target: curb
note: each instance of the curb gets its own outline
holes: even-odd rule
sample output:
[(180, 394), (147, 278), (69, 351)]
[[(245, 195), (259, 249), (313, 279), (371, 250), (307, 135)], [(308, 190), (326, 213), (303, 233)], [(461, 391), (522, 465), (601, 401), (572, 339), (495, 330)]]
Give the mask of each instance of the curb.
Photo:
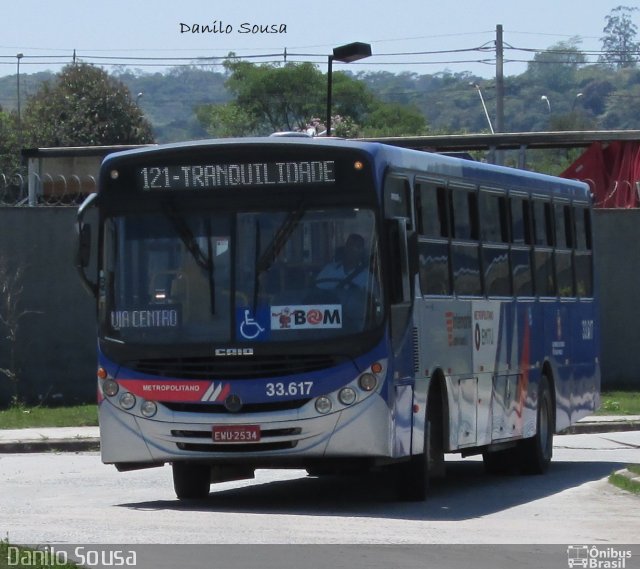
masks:
[(640, 421), (634, 420), (621, 420), (619, 421), (587, 422), (583, 423), (578, 423), (562, 431), (559, 435), (576, 434), (592, 434), (612, 432), (617, 432), (640, 431)]
[(100, 450), (100, 440), (96, 438), (88, 439), (49, 439), (38, 441), (13, 441), (0, 443), (0, 454), (34, 453), (57, 452), (87, 452)]

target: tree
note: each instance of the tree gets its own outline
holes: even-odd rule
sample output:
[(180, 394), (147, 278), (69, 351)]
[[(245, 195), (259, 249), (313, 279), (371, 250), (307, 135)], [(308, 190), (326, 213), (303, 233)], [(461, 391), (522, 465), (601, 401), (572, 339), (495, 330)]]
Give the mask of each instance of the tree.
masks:
[(635, 66), (637, 61), (637, 53), (640, 49), (640, 44), (636, 40), (638, 29), (631, 19), (631, 14), (639, 9), (636, 7), (618, 6), (611, 11), (609, 15), (605, 17), (606, 25), (603, 30), (605, 35), (601, 38), (602, 44), (602, 49), (604, 54), (600, 56), (600, 61), (607, 63), (619, 69)]
[(73, 64), (65, 67), (53, 82), (45, 82), (36, 94), (28, 100), (23, 118), (23, 140), (32, 146), (72, 146), (126, 144), (139, 144), (153, 142), (151, 126), (142, 113), (124, 84), (110, 76), (103, 70), (87, 64)]
[[(209, 134), (215, 137), (265, 135), (278, 131), (303, 131), (314, 124), (319, 132), (324, 130), (324, 118), (326, 114), (327, 78), (311, 63), (290, 63), (283, 65), (257, 65), (231, 58), (224, 64), (230, 75), (225, 85), (235, 99), (227, 104), (203, 105), (197, 109), (197, 115)], [(332, 102), (333, 126), (338, 136), (356, 136), (371, 129), (375, 132), (397, 135), (423, 133), (426, 129), (425, 119), (418, 110), (384, 102), (376, 98), (364, 81), (343, 72), (338, 72), (333, 75)]]
[(232, 102), (220, 105), (202, 105), (197, 112), (199, 118), (212, 136), (228, 136), (265, 135), (277, 131), (302, 130), (309, 118), (317, 114), (322, 105), (322, 94), (325, 83), (322, 75), (314, 65), (309, 63), (289, 63), (283, 66), (271, 65), (254, 65), (248, 62), (231, 59), (225, 62), (225, 67), (230, 74), (225, 86), (236, 97)]
[(384, 103), (376, 105), (375, 109), (369, 116), (363, 134), (368, 137), (373, 137), (396, 136), (399, 132), (406, 136), (416, 136), (426, 134), (427, 128), (426, 120), (423, 114), (415, 107), (393, 103)]
[[(16, 134), (17, 132), (15, 124), (16, 118), (15, 113), (5, 113), (0, 106), (0, 175), (11, 175), (14, 171), (18, 169), (19, 163), (19, 155), (17, 138)], [(0, 186), (4, 185), (1, 179), (0, 181)]]
[(580, 37), (573, 37), (566, 41), (562, 41), (535, 55), (532, 62), (528, 63), (526, 74), (532, 83), (543, 89), (557, 91), (565, 91), (574, 81), (575, 73), (580, 65), (586, 63), (586, 57), (578, 48), (581, 42)]

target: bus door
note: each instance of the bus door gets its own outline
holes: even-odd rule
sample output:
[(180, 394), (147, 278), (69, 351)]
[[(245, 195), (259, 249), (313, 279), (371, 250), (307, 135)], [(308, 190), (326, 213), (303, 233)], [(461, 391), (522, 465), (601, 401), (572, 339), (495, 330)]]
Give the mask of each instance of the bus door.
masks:
[(411, 454), (411, 435), (413, 426), (414, 384), (413, 348), (412, 343), (413, 280), (415, 276), (414, 263), (411, 256), (417, 252), (416, 237), (412, 220), (411, 194), (409, 181), (405, 177), (388, 176), (385, 182), (384, 195), (384, 204), (385, 224), (387, 233), (388, 277), (387, 281), (390, 295), (390, 332), (393, 355), (393, 392), (392, 396), (395, 440), (394, 449), (394, 456), (405, 456)]

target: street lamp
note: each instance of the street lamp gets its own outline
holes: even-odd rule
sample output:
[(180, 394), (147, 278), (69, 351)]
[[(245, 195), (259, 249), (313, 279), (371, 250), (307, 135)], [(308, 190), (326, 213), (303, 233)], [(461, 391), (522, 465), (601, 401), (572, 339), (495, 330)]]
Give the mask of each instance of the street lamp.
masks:
[(490, 130), (491, 134), (495, 134), (494, 130), (484, 99), (480, 86), (476, 83), (471, 82), (470, 85), (474, 86), (476, 89), (480, 98), (481, 102)]
[(577, 103), (579, 99), (580, 99), (583, 97), (583, 93), (582, 92), (578, 92), (580, 93), (577, 93), (573, 101), (572, 106), (572, 112), (574, 111)]
[(21, 108), (20, 85), (20, 60), (24, 57), (23, 53), (19, 53), (16, 55), (17, 61), (17, 110), (18, 128), (18, 132), (19, 146), (23, 145), (22, 144), (22, 139), (21, 116)]
[(326, 130), (326, 136), (330, 136), (331, 130), (332, 89), (332, 66), (334, 60), (349, 63), (368, 57), (372, 55), (371, 46), (372, 45), (360, 42), (352, 43), (337, 47), (333, 49), (333, 54), (328, 56), (328, 78)]
[(547, 105), (549, 113), (551, 113), (551, 107), (550, 102), (547, 96), (546, 95), (542, 95), (541, 97), (541, 101), (545, 101)]

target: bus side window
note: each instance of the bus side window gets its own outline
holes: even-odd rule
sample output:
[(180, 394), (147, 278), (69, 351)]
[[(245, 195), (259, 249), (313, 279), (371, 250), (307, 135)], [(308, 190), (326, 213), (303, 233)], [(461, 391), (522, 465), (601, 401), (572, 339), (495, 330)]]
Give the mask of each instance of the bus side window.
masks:
[(447, 191), (445, 187), (425, 182), (418, 182), (416, 186), (416, 209), (419, 233), (418, 256), (421, 292), (426, 295), (451, 295), (451, 285), (449, 261), (449, 245), (448, 240), (449, 232)]
[(591, 235), (591, 223), (590, 210), (585, 207), (577, 207), (574, 209), (575, 231), (575, 243), (574, 260), (576, 279), (576, 294), (580, 297), (593, 297), (593, 291), (592, 250)]
[(514, 296), (533, 296), (533, 284), (531, 266), (531, 245), (532, 241), (531, 228), (530, 202), (527, 198), (515, 196), (510, 198), (511, 224), (511, 260)]
[(482, 210), (480, 231), (482, 242), (482, 258), (485, 289), (487, 296), (511, 296), (512, 292), (511, 285), (511, 277), (509, 267), (509, 228), (506, 201), (506, 196), (492, 191), (482, 191), (481, 196), (481, 204)]
[(418, 229), (421, 236), (437, 238), (442, 237), (446, 238), (449, 234), (448, 225), (446, 188), (426, 183), (417, 183), (416, 188)]
[(556, 279), (559, 295), (563, 297), (574, 297), (573, 272), (572, 264), (573, 256), (571, 250), (573, 246), (573, 224), (570, 205), (559, 202), (554, 204), (555, 238), (556, 236), (555, 261)]
[(480, 270), (478, 208), (477, 193), (473, 190), (453, 187), (452, 192), (452, 236), (454, 240), (451, 247), (451, 257), (453, 277), (453, 287), (456, 294), (466, 296), (479, 296), (483, 294)]
[(456, 189), (454, 188), (452, 192), (452, 237), (456, 239), (471, 240), (478, 240), (479, 236), (478, 210), (477, 193), (466, 189)]
[(407, 219), (408, 224), (406, 228), (410, 230), (413, 228), (411, 207), (411, 194), (409, 181), (405, 178), (392, 176), (388, 176), (385, 181), (384, 199), (385, 215), (386, 219), (402, 218)]
[(546, 297), (556, 296), (556, 286), (555, 275), (553, 265), (553, 218), (551, 214), (551, 202), (534, 199), (533, 204), (534, 267), (535, 282), (535, 291), (536, 295)]

